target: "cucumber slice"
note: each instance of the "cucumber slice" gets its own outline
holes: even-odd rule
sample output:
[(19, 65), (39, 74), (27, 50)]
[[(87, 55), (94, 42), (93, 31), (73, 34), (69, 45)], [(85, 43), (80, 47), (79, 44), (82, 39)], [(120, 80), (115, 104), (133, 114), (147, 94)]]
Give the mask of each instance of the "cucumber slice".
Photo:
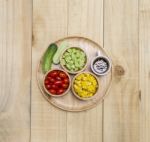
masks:
[(72, 49), (68, 49), (67, 52), (71, 53), (72, 51)]
[(76, 67), (80, 67), (81, 65), (80, 66), (79, 61), (76, 65)]
[(74, 69), (75, 69), (75, 65), (71, 65), (71, 68)]
[(69, 63), (71, 65), (75, 64), (74, 63), (72, 59)]
[(78, 58), (82, 57), (81, 56), (80, 52), (78, 52), (76, 56)]
[(84, 52), (81, 52), (81, 56), (84, 57), (86, 56)]
[(77, 58), (76, 57), (75, 53), (73, 53), (72, 52), (71, 57), (73, 60)]
[(67, 69), (70, 70), (71, 68), (72, 67), (68, 64), (66, 64)]
[(60, 60), (60, 56), (64, 50), (68, 48), (69, 46), (67, 42), (65, 41), (61, 43), (56, 53), (53, 58), (53, 63), (55, 64), (59, 64)]
[(86, 61), (85, 56), (86, 56), (84, 52), (82, 50), (74, 48), (71, 48), (67, 49), (68, 50), (64, 53), (63, 58), (65, 63), (64, 63), (66, 67), (68, 70), (77, 71), (80, 69), (82, 69), (85, 64), (85, 59)]
[(66, 63), (64, 59), (62, 59), (61, 62), (62, 65), (65, 65)]
[(80, 70), (84, 67), (80, 66), (79, 69)]
[(81, 62), (80, 65), (82, 67), (86, 64), (83, 62)]
[(74, 70), (72, 69), (69, 70), (72, 72), (74, 72)]
[(69, 56), (68, 56), (64, 59), (67, 61), (71, 61), (71, 57)]
[(75, 61), (75, 66), (78, 67), (78, 63), (79, 62)]
[(80, 60), (79, 59), (79, 63), (85, 63), (85, 58), (84, 58)]
[(78, 68), (75, 68), (74, 71), (78, 71)]
[(76, 53), (77, 50), (75, 48), (71, 50), (73, 51), (71, 52)]
[(66, 53), (65, 51), (64, 56), (70, 56), (70, 55), (67, 51)]

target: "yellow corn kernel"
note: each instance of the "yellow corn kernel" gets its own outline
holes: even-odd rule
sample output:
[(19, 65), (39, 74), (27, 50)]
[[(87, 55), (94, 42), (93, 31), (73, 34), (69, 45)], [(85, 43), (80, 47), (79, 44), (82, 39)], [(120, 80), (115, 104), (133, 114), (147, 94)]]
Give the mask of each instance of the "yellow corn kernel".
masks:
[(86, 74), (86, 77), (89, 77), (90, 75), (91, 74)]
[(93, 95), (93, 93), (88, 93), (87, 95), (88, 97), (92, 97)]
[(83, 73), (83, 74), (78, 75), (75, 80), (74, 83), (74, 88), (76, 93), (80, 96), (84, 98), (90, 97), (94, 95), (97, 89), (97, 85), (98, 85), (97, 81), (94, 76), (91, 76), (93, 75), (87, 73)]
[(84, 74), (83, 74), (80, 75), (82, 80), (84, 78)]
[(82, 79), (84, 81), (88, 80), (86, 79), (88, 78), (84, 76)]
[(76, 80), (75, 78), (75, 82), (74, 80), (75, 84), (78, 84), (82, 82), (80, 80)]
[(87, 92), (83, 90), (81, 95), (84, 97), (86, 97), (88, 93)]
[(74, 85), (74, 89), (77, 90), (80, 88), (75, 84)]
[(82, 78), (82, 76), (80, 75), (76, 77), (76, 80), (81, 80)]

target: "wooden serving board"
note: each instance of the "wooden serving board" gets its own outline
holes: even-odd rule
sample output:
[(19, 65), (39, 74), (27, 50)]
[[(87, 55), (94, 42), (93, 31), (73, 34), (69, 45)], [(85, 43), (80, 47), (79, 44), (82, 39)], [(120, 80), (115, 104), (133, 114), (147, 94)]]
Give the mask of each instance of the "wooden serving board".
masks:
[[(97, 93), (93, 99), (91, 100), (86, 101), (80, 100), (74, 96), (74, 95), (71, 90), (65, 96), (59, 97), (52, 97), (47, 94), (44, 90), (43, 85), (43, 79), (44, 75), (42, 71), (41, 60), (40, 61), (37, 71), (37, 78), (38, 86), (43, 95), (47, 101), (48, 101), (55, 106), (61, 109), (68, 111), (81, 111), (89, 109), (95, 106), (98, 102), (102, 101), (106, 93), (110, 86), (112, 78), (112, 69), (107, 75), (98, 77), (100, 83), (99, 85), (99, 89)], [(69, 47), (79, 47), (83, 49), (86, 53), (88, 58), (88, 62), (87, 67), (84, 71), (88, 71), (92, 72), (90, 68), (90, 64), (92, 59), (97, 56), (97, 53), (100, 49), (101, 55), (108, 56), (102, 47), (93, 41), (89, 39), (81, 37), (66, 37), (55, 42), (58, 46), (58, 48), (60, 44), (65, 41), (66, 42), (69, 44)], [(58, 68), (62, 68), (61, 67), (60, 65), (52, 65), (52, 69)], [(74, 75), (70, 75), (72, 79), (74, 76)]]

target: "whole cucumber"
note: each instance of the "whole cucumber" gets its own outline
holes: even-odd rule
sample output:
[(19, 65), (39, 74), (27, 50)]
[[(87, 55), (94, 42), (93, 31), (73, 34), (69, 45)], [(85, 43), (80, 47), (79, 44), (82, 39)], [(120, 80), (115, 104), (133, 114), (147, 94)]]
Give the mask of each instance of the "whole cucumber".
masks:
[(45, 74), (48, 70), (52, 69), (51, 68), (51, 64), (52, 65), (53, 58), (56, 52), (58, 47), (57, 46), (55, 43), (51, 43), (53, 44), (50, 44), (48, 48), (44, 54), (43, 56), (42, 65), (42, 69)]

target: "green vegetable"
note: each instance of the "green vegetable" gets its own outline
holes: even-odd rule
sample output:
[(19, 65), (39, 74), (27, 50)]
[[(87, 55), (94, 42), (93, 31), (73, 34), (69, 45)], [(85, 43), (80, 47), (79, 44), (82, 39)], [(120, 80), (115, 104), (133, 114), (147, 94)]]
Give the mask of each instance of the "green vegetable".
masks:
[(57, 50), (57, 45), (53, 43), (51, 44), (50, 44), (48, 48), (44, 54), (42, 64), (42, 69), (45, 74), (48, 70), (50, 70), (51, 69), (52, 61), (55, 54)]
[[(60, 60), (60, 56), (64, 50), (68, 48), (68, 43), (66, 42), (62, 42), (57, 51), (53, 58), (53, 63), (55, 64), (59, 64)], [(66, 54), (67, 56), (67, 53)], [(69, 54), (69, 53), (68, 52), (68, 54)]]
[(66, 50), (70, 53), (73, 51), (70, 49)]
[(64, 64), (65, 66), (65, 60), (63, 58), (61, 62), (63, 66)]
[(65, 52), (62, 57), (61, 64), (65, 66), (68, 70), (72, 72), (81, 70), (85, 65), (86, 63), (86, 57), (85, 53), (81, 50), (77, 48), (73, 47), (72, 47), (67, 50)]

